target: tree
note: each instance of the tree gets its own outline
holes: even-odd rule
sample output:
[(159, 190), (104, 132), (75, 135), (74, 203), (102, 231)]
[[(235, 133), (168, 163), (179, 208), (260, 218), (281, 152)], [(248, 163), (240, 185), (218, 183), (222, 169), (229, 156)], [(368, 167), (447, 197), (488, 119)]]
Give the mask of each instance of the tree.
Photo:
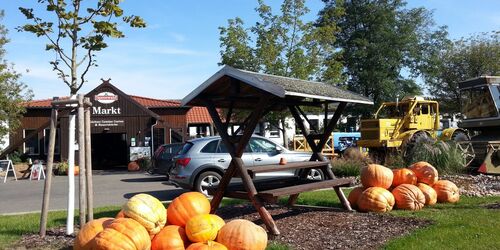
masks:
[(458, 82), (483, 75), (500, 75), (500, 31), (493, 31), (493, 32), (474, 35), (466, 38), (462, 38), (456, 41), (440, 53), (440, 63), (435, 65), (433, 68), (429, 68), (424, 76), (430, 92), (434, 97), (440, 101), (442, 111), (452, 113), (456, 113), (460, 112), (460, 92), (458, 86)]
[[(86, 5), (82, 5), (83, 0), (38, 0), (39, 4), (44, 5), (47, 11), (53, 14), (52, 18), (49, 17), (45, 20), (35, 14), (33, 9), (20, 7), (20, 11), (31, 23), (18, 27), (18, 31), (23, 31), (32, 33), (39, 37), (47, 38), (46, 51), (54, 51), (55, 57), (50, 63), (57, 74), (70, 89), (70, 94), (73, 99), (86, 81), (86, 76), (91, 67), (96, 67), (95, 53), (107, 47), (106, 38), (124, 38), (124, 33), (118, 29), (118, 23), (112, 19), (120, 18), (123, 23), (135, 28), (142, 28), (147, 26), (141, 17), (132, 15), (125, 17), (120, 5), (121, 0), (102, 0), (94, 1)], [(69, 176), (73, 176), (74, 166), (74, 159), (75, 115), (69, 115), (68, 156), (68, 168)], [(69, 177), (68, 186), (68, 211), (66, 230), (67, 234), (73, 234), (74, 179)], [(85, 222), (84, 216), (80, 216), (80, 225)]]
[[(142, 28), (146, 25), (143, 19), (138, 16), (124, 16), (123, 11), (120, 7), (120, 0), (98, 0), (95, 7), (87, 6), (83, 6), (81, 0), (66, 1), (62, 0), (38, 0), (39, 3), (45, 5), (47, 11), (53, 13), (55, 20), (45, 20), (36, 16), (33, 9), (20, 7), (20, 12), (33, 23), (18, 27), (19, 31), (31, 32), (38, 37), (44, 37), (48, 40), (46, 50), (55, 52), (55, 58), (50, 63), (61, 79), (70, 89), (70, 95), (76, 94), (86, 81), (85, 77), (91, 67), (97, 66), (94, 53), (107, 47), (106, 38), (123, 38), (124, 34), (118, 28), (118, 23), (111, 21), (115, 18), (121, 18), (122, 21), (132, 27)], [(78, 68), (82, 69), (79, 74)], [(79, 58), (78, 55), (84, 55)], [(85, 7), (85, 11), (81, 10)]]
[[(326, 76), (325, 67), (331, 55), (331, 46), (335, 38), (333, 32), (325, 32), (326, 29), (332, 29), (333, 25), (325, 27), (315, 27), (312, 22), (303, 21), (304, 17), (309, 11), (304, 0), (284, 0), (281, 6), (281, 14), (274, 14), (271, 7), (265, 4), (263, 0), (259, 0), (256, 10), (259, 16), (259, 21), (249, 28), (245, 28), (243, 20), (238, 18), (228, 20), (228, 27), (220, 27), (221, 61), (218, 65), (227, 65), (246, 70), (302, 79), (313, 79), (322, 80), (323, 76)], [(284, 136), (284, 145), (287, 146), (285, 117), (289, 114), (285, 112), (271, 112), (265, 119), (273, 126), (280, 129)], [(330, 67), (328, 73), (328, 82), (337, 82), (340, 77), (340, 66), (338, 72), (333, 72)]]
[[(25, 109), (22, 103), (30, 100), (32, 96), (31, 91), (28, 90), (26, 85), (19, 81), (21, 75), (13, 70), (12, 66), (4, 59), (5, 53), (4, 45), (10, 41), (6, 38), (7, 30), (4, 25), (0, 24), (0, 145), (3, 143), (2, 138), (10, 132), (14, 131), (19, 127), (21, 118), (25, 111)], [(0, 13), (0, 22), (3, 18), (4, 12), (3, 9)]]
[[(395, 100), (398, 95), (401, 97), (410, 94), (420, 94), (421, 90), (414, 78), (422, 73), (423, 67), (436, 61), (439, 50), (447, 43), (446, 34), (446, 27), (433, 28), (432, 13), (423, 8), (405, 9), (406, 2), (399, 0), (378, 1), (374, 0), (324, 0), (326, 5), (319, 15), (317, 23), (320, 27), (335, 23), (340, 30), (336, 34), (335, 47), (340, 50), (344, 64), (344, 73), (348, 79), (347, 88), (372, 98), (377, 106), (383, 101)], [(367, 115), (372, 113), (373, 109), (365, 109), (354, 112), (360, 114)]]

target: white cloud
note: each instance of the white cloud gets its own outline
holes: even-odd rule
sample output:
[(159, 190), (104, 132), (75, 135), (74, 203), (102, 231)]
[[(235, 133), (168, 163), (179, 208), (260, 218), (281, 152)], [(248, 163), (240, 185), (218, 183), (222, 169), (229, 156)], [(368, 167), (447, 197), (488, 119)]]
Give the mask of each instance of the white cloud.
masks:
[(201, 56), (206, 54), (204, 53), (189, 49), (184, 49), (166, 46), (158, 46), (156, 47), (147, 47), (146, 51), (152, 53), (164, 54), (169, 55), (174, 55), (193, 56)]
[(186, 41), (186, 37), (183, 34), (171, 32), (171, 33), (168, 34), (176, 41), (176, 42), (181, 43)]

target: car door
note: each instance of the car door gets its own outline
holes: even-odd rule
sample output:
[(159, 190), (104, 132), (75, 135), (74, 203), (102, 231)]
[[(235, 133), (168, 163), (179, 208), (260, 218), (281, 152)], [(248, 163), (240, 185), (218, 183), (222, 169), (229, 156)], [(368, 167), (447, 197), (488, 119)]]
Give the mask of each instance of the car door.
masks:
[[(252, 137), (249, 142), (249, 146), (252, 153), (253, 158), (254, 162), (254, 166), (275, 164), (279, 164), (280, 160), (284, 156), (281, 152), (277, 150), (278, 145), (266, 139), (258, 137)], [(259, 173), (255, 175), (258, 179), (270, 177), (285, 176), (293, 176), (295, 172), (291, 171), (278, 171), (276, 172)]]
[[(228, 152), (226, 147), (222, 140), (218, 140), (218, 146), (216, 151), (213, 156), (213, 159), (216, 165), (222, 166), (225, 170), (229, 165), (231, 161), (231, 156)], [(249, 147), (248, 146), (242, 156), (242, 159), (246, 167), (250, 167), (254, 165), (253, 158), (252, 154), (248, 151)]]

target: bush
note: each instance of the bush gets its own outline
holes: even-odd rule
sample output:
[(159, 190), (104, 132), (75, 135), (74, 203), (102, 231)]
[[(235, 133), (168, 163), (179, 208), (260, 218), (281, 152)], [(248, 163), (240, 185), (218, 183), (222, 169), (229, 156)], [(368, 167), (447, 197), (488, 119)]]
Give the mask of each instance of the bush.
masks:
[(66, 175), (67, 173), (68, 168), (69, 166), (67, 161), (63, 161), (59, 163), (56, 169), (58, 169), (54, 171), (55, 174), (60, 175)]
[(359, 176), (361, 168), (366, 165), (366, 163), (362, 161), (352, 159), (340, 158), (332, 160), (332, 169), (333, 173), (337, 176), (345, 177), (352, 176)]
[(454, 142), (450, 141), (448, 142), (440, 141), (434, 142), (424, 141), (422, 142), (417, 142), (412, 150), (411, 154), (407, 158), (407, 165), (420, 161), (425, 161), (429, 163), (435, 167), (440, 173), (447, 174), (465, 173), (465, 165), (466, 163), (461, 151)]
[(20, 152), (16, 150), (9, 154), (8, 155), (9, 159), (11, 160), (13, 164), (18, 164), (26, 161), (26, 155), (24, 155)]

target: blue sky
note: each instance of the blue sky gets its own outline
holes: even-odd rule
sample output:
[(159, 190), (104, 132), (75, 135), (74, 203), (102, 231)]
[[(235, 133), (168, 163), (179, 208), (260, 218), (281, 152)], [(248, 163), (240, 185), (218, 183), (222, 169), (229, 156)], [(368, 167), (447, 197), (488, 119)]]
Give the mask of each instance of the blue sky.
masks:
[[(122, 6), (126, 14), (134, 14), (143, 17), (149, 26), (145, 29), (134, 29), (124, 28), (125, 38), (108, 40), (109, 48), (97, 53), (97, 68), (92, 68), (88, 76), (88, 81), (81, 90), (84, 94), (99, 84), (101, 78), (112, 78), (111, 82), (129, 94), (168, 99), (181, 99), (219, 69), (219, 26), (225, 26), (229, 18), (240, 17), (249, 25), (253, 24), (257, 19), (254, 9), (257, 5), (257, 0), (168, 0), (125, 0)], [(6, 47), (7, 52), (6, 59), (15, 65), (15, 69), (23, 75), (22, 79), (34, 92), (37, 99), (68, 95), (69, 89), (55, 74), (48, 63), (54, 55), (44, 50), (46, 41), (30, 34), (17, 32), (14, 28), (27, 22), (18, 10), (18, 6), (31, 7), (37, 12), (43, 14), (45, 10), (33, 0), (0, 0), (0, 9), (5, 10), (5, 16), (2, 22), (9, 30), (8, 36), (11, 41)], [(418, 7), (423, 6), (434, 11), (434, 19), (438, 25), (448, 25), (451, 38), (455, 39), (475, 33), (500, 29), (500, 0), (413, 0), (408, 2), (408, 7)], [(308, 0), (307, 5), (311, 10), (309, 17), (312, 21), (324, 4), (319, 0)], [(266, 0), (277, 11), (281, 2), (276, 0)]]

